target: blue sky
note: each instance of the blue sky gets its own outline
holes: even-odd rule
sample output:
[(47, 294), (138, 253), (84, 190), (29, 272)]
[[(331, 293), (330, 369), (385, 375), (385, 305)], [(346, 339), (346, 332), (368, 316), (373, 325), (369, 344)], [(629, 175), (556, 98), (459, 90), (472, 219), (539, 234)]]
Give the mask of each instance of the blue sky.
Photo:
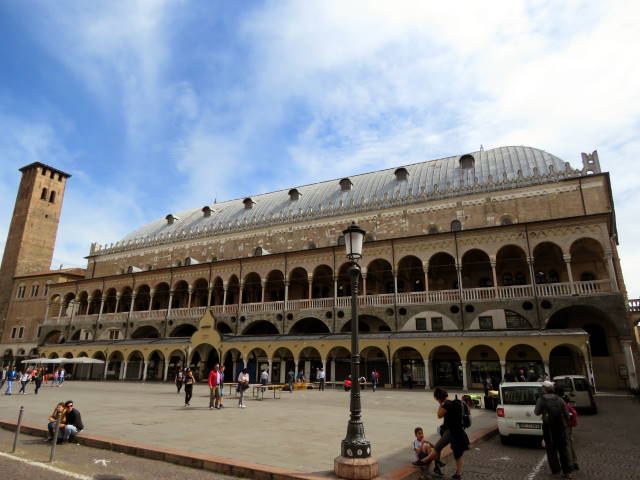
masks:
[(625, 1), (592, 2), (568, 1), (442, 2), (290, 1), (264, 2), (168, 1), (0, 2), (0, 203), (0, 237), (4, 242), (18, 182), (17, 167), (38, 160), (71, 173), (53, 265), (82, 266), (91, 242), (110, 243), (146, 222), (174, 212), (232, 198), (388, 167), (503, 145), (530, 145), (544, 149), (579, 167), (580, 153), (598, 149), (603, 168), (612, 173), (623, 264), (630, 296), (640, 296), (640, 227), (635, 217), (639, 194), (640, 61), (637, 33), (640, 7)]

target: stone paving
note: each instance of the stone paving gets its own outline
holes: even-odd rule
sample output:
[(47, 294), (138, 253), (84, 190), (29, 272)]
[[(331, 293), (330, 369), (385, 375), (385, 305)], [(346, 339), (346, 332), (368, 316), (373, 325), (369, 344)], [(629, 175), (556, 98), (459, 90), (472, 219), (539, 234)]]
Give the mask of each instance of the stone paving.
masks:
[[(159, 446), (309, 472), (325, 472), (333, 470), (333, 458), (339, 454), (340, 441), (344, 436), (348, 419), (349, 394), (341, 390), (283, 392), (281, 399), (275, 400), (266, 393), (264, 401), (248, 400), (246, 409), (237, 409), (237, 399), (227, 398), (223, 410), (208, 410), (208, 388), (204, 385), (196, 385), (190, 407), (184, 407), (184, 396), (177, 394), (173, 384), (105, 382), (68, 382), (62, 387), (43, 387), (39, 394), (0, 396), (0, 418), (16, 419), (20, 404), (25, 406), (25, 422), (44, 425), (56, 402), (72, 399), (81, 412), (88, 433)], [(413, 461), (410, 445), (415, 426), (422, 426), (427, 436), (436, 439), (436, 404), (430, 392), (377, 390), (363, 392), (362, 400), (366, 433), (383, 473)], [(473, 410), (473, 426), (469, 433), (495, 425), (495, 413), (484, 410)]]

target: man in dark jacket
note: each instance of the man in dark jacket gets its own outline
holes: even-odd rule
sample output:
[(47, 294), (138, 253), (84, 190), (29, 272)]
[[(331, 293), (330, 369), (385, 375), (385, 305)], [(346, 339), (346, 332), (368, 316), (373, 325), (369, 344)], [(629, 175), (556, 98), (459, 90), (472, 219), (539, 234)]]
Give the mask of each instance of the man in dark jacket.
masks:
[(571, 478), (571, 473), (572, 469), (568, 455), (566, 438), (565, 433), (566, 424), (569, 414), (565, 403), (559, 396), (554, 393), (554, 387), (553, 383), (549, 381), (544, 381), (542, 389), (542, 394), (537, 401), (534, 412), (537, 415), (542, 415), (543, 425), (543, 436), (549, 465), (553, 474), (559, 473), (561, 469), (564, 478)]
[(66, 415), (66, 424), (64, 428), (63, 442), (69, 441), (70, 437), (76, 435), (81, 432), (84, 428), (80, 412), (74, 408), (74, 403), (71, 399), (65, 403)]

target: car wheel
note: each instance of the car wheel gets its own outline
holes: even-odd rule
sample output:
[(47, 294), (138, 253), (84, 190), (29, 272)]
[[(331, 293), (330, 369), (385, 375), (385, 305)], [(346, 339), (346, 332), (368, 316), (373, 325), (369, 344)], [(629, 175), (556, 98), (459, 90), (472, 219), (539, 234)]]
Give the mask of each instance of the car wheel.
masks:
[(509, 445), (511, 444), (511, 440), (509, 437), (509, 436), (504, 435), (500, 435), (500, 440), (503, 446), (504, 445)]

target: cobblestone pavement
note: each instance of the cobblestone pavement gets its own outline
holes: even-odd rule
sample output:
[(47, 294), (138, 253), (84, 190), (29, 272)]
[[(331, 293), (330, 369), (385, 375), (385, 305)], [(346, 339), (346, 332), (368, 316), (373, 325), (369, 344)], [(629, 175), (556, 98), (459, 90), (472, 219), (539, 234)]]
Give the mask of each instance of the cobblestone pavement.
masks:
[[(574, 441), (580, 469), (572, 475), (576, 480), (633, 479), (640, 479), (640, 463), (637, 458), (640, 448), (640, 403), (628, 396), (598, 395), (597, 399), (599, 410), (599, 415), (579, 415), (579, 424), (574, 431)], [(546, 459), (545, 452), (538, 444), (529, 442), (503, 446), (500, 440), (497, 436), (465, 454), (464, 480), (489, 479), (534, 480), (560, 477), (551, 475)], [(447, 465), (445, 473), (454, 474), (453, 459), (448, 459), (451, 465)]]
[[(21, 435), (20, 446), (14, 455), (20, 459), (36, 463), (27, 463), (8, 456), (4, 453), (9, 451), (13, 441), (13, 433), (0, 428), (0, 479), (5, 480), (78, 480), (101, 479), (100, 475), (117, 475), (127, 480), (237, 480), (236, 478), (220, 474), (137, 457), (109, 451), (70, 444), (57, 446), (54, 464), (47, 464), (51, 446), (41, 438)], [(52, 466), (59, 471), (51, 471), (48, 466)], [(107, 477), (101, 477), (105, 480), (112, 480)]]

